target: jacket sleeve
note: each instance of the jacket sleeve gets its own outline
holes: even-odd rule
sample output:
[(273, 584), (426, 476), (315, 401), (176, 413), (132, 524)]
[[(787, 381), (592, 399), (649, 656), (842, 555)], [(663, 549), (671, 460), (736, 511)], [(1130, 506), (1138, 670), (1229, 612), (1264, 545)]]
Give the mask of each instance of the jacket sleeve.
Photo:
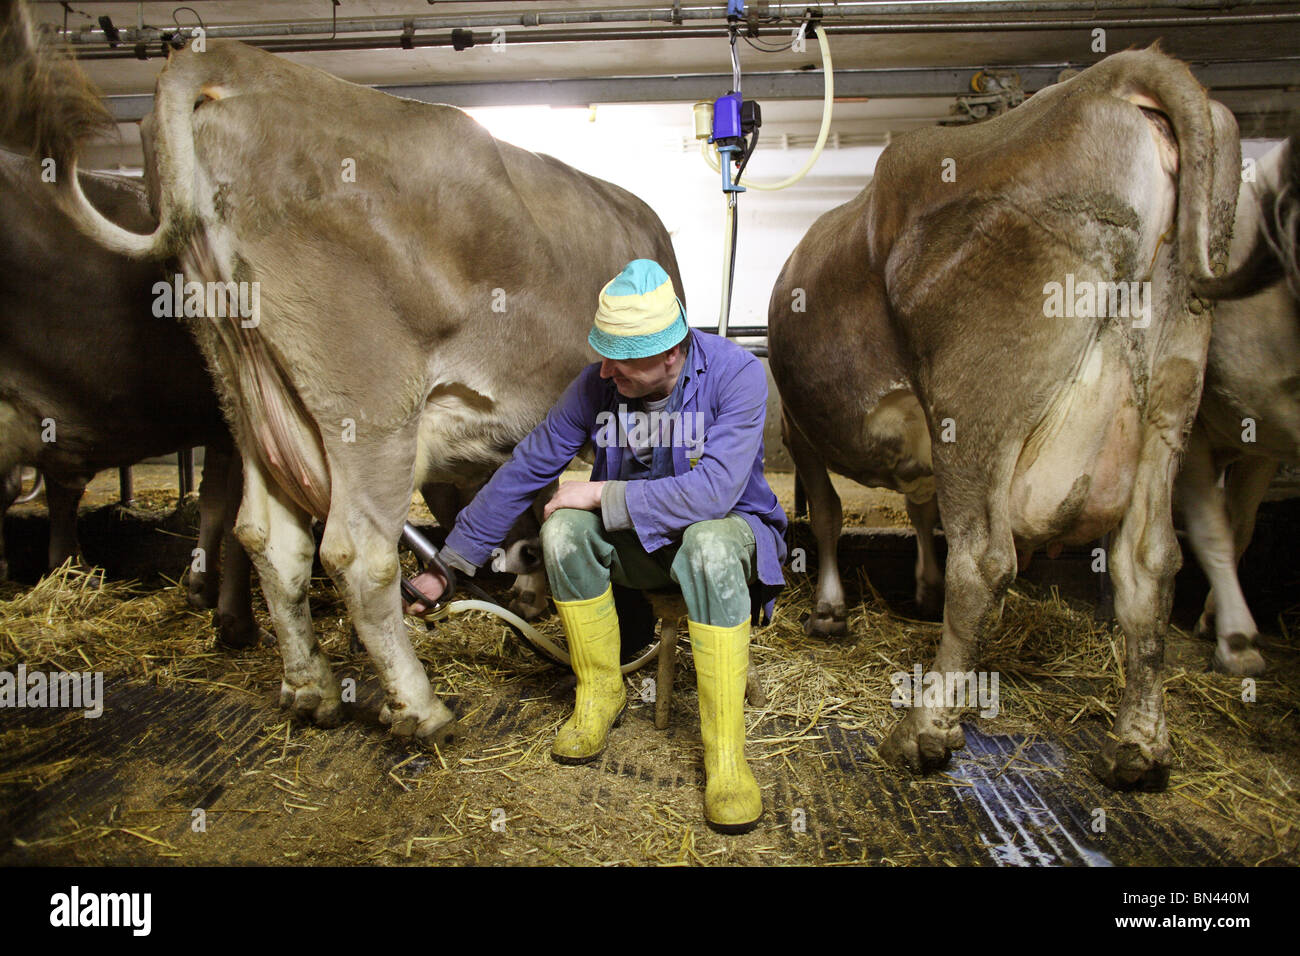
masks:
[(627, 482), (625, 493), (626, 508), (641, 544), (650, 552), (679, 539), (687, 527), (695, 522), (724, 518), (739, 501), (748, 482), (763, 437), (768, 389), (762, 364), (751, 356), (729, 380), (720, 384), (716, 392), (717, 411), (703, 438), (698, 463), (683, 475)]
[(487, 483), (461, 512), (445, 542), (456, 554), (477, 567), (483, 566), (490, 558), (492, 550), (503, 542), (513, 524), (528, 507), (539, 492), (559, 476), (589, 438), (594, 419), (597, 388), (593, 388), (592, 367), (588, 367), (573, 380), (550, 412), (516, 447), (510, 459), (498, 469)]

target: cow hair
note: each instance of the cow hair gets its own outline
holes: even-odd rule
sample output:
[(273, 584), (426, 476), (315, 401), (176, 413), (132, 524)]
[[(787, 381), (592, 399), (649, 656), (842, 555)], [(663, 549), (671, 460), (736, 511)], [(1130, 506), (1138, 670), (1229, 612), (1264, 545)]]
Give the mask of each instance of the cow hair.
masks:
[(113, 121), (97, 88), (84, 73), (63, 41), (49, 32), (35, 29), (24, 3), (14, 0), (0, 0), (0, 142), (41, 159), (53, 158), (58, 170), (69, 169), (83, 142), (112, 128)]

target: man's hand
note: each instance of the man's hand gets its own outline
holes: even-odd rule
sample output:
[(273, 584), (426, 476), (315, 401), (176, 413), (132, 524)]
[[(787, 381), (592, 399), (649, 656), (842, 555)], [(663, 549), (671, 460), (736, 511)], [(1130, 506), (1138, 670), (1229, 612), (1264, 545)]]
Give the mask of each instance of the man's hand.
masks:
[[(411, 582), (416, 589), (436, 603), (446, 588), (447, 583), (444, 577), (434, 569), (428, 569), (417, 575)], [(426, 605), (423, 601), (410, 604), (403, 600), (404, 613), (420, 616), (431, 610), (432, 605)]]
[(580, 481), (570, 481), (561, 483), (556, 493), (547, 503), (544, 508), (544, 520), (549, 518), (554, 511), (561, 508), (571, 508), (581, 510), (599, 510), (601, 506), (601, 496), (604, 482)]

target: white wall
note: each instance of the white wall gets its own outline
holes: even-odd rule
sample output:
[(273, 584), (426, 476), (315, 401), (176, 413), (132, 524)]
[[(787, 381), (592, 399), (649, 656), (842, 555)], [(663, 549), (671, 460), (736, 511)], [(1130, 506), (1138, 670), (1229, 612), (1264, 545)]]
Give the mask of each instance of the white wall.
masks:
[[(688, 315), (693, 325), (716, 325), (720, 304), (725, 212), (720, 175), (710, 170), (696, 148), (684, 152), (680, 137), (692, 135), (690, 107), (684, 106), (600, 106), (593, 113), (580, 109), (513, 108), (470, 110), (493, 134), (523, 147), (550, 154), (589, 173), (622, 186), (646, 201), (659, 215), (671, 234), (686, 290)], [(882, 147), (855, 147), (835, 150), (828, 147), (807, 177), (790, 188), (775, 192), (749, 191), (741, 195), (735, 294), (730, 320), (732, 325), (766, 325), (768, 299), (780, 267), (815, 219), (824, 212), (853, 198), (866, 184)], [(759, 148), (750, 162), (745, 176), (768, 183), (783, 179), (804, 165), (811, 149)]]

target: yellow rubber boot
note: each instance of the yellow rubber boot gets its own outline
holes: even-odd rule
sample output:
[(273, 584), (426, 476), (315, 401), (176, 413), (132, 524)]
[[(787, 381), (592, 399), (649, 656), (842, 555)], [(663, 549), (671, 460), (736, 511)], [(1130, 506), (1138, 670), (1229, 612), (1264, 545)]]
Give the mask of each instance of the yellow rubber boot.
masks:
[(696, 671), (706, 775), (705, 820), (715, 830), (725, 833), (745, 833), (755, 827), (762, 813), (761, 793), (744, 757), (745, 728), (744, 711), (750, 625), (748, 621), (732, 627), (719, 627), (688, 621)]
[(558, 732), (552, 751), (553, 759), (563, 764), (584, 764), (597, 758), (603, 752), (610, 727), (618, 722), (626, 706), (626, 692), (620, 668), (620, 630), (611, 586), (594, 599), (576, 601), (554, 601), (566, 633), (572, 665), (577, 678), (575, 710), (573, 714)]

